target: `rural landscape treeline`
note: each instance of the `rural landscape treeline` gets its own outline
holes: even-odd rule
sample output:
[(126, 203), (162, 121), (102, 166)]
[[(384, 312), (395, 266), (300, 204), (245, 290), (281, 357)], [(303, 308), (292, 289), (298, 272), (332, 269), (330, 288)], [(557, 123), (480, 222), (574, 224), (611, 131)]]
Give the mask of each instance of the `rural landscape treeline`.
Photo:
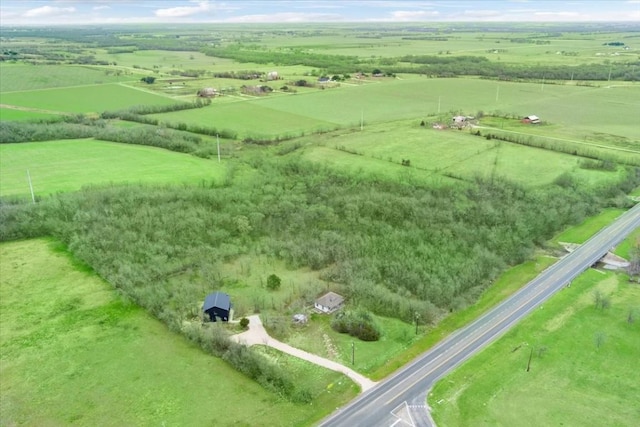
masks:
[[(459, 33), (444, 25), (427, 29), (408, 24), (351, 29), (347, 26), (290, 30), (233, 26), (219, 33), (197, 26), (155, 32), (120, 25), (103, 28), (17, 28), (3, 40), (2, 70), (15, 84), (3, 83), (2, 113), (19, 119), (0, 119), (0, 148), (24, 162), (14, 168), (16, 188), (4, 187), (0, 202), (0, 242), (46, 237), (62, 243), (69, 255), (176, 332), (180, 333), (291, 404), (310, 404), (318, 395), (263, 353), (228, 339), (236, 326), (207, 324), (202, 313), (202, 299), (215, 289), (230, 293), (236, 320), (260, 313), (269, 333), (284, 340), (300, 325), (290, 326), (292, 314), (310, 313), (316, 299), (328, 290), (339, 292), (346, 300), (343, 317), (310, 319), (315, 331), (322, 331), (323, 351), (332, 354), (328, 329), (370, 341), (389, 339), (403, 348), (385, 356), (390, 360), (409, 347), (419, 333), (474, 304), (508, 268), (530, 261), (540, 251), (555, 257), (562, 250), (550, 240), (560, 232), (610, 208), (625, 210), (636, 203), (629, 195), (640, 186), (639, 140), (628, 124), (637, 102), (615, 85), (640, 82), (640, 61), (637, 54), (602, 58), (553, 47), (574, 33), (613, 50), (634, 42), (625, 25), (604, 38), (601, 25), (570, 25), (484, 28), (473, 24)], [(176, 156), (167, 164), (155, 165), (170, 178), (153, 182), (121, 179), (114, 173), (109, 180), (74, 183), (76, 190), (33, 191), (31, 173), (42, 183), (54, 175), (49, 169), (75, 167), (72, 153), (54, 148), (69, 141), (118, 145), (124, 152), (135, 145)], [(65, 96), (64, 70), (78, 74), (91, 89), (115, 92), (106, 108), (100, 103), (59, 109), (46, 105), (36, 92), (56, 88)], [(185, 159), (202, 161), (214, 172), (188, 182), (171, 175), (171, 167)], [(543, 48), (549, 60), (503, 61), (515, 46)], [(449, 42), (461, 43), (461, 32), (473, 34), (473, 43), (487, 47), (476, 54), (448, 49)], [(40, 144), (56, 154), (36, 165), (19, 149)], [(429, 47), (412, 53), (386, 46), (387, 39)], [(25, 81), (19, 67), (62, 73)], [(570, 122), (578, 116), (616, 118), (615, 125)], [(188, 53), (181, 65), (162, 63), (167, 52)], [(341, 93), (365, 98), (364, 107), (347, 105)], [(584, 100), (601, 100), (610, 110), (594, 113)], [(387, 54), (354, 54), (360, 43)], [(339, 55), (329, 41), (333, 36), (349, 52)], [(477, 83), (468, 93), (456, 86), (457, 81)], [(572, 111), (563, 111), (565, 99), (576, 96)], [(392, 336), (391, 323), (403, 325), (405, 331)], [(385, 363), (377, 360), (365, 368), (369, 374)], [(271, 270), (256, 280), (251, 269)], [(636, 268), (640, 248), (632, 251)], [(522, 98), (532, 99), (531, 104), (518, 104)], [(118, 64), (116, 56), (132, 63)]]
[[(292, 268), (307, 266), (323, 272), (324, 279), (341, 284), (356, 306), (361, 305), (375, 313), (411, 322), (417, 311), (428, 324), (438, 320), (443, 314), (473, 302), (503, 269), (528, 259), (535, 247), (565, 227), (577, 223), (607, 206), (629, 207), (625, 194), (640, 184), (640, 172), (629, 168), (623, 181), (598, 188), (586, 188), (575, 182), (560, 180), (547, 188), (527, 189), (500, 178), (468, 182), (437, 188), (380, 181), (372, 177), (356, 177), (298, 159), (264, 160), (258, 155), (246, 162), (243, 180), (228, 177), (221, 183), (203, 183), (200, 188), (134, 186), (87, 189), (75, 194), (59, 194), (33, 204), (2, 202), (2, 240), (53, 235), (65, 242), (73, 254), (177, 330), (184, 319), (195, 315), (200, 294), (219, 279), (214, 265), (242, 254), (253, 253), (283, 259)], [(237, 307), (238, 312), (248, 312), (254, 307)], [(309, 295), (305, 303), (311, 303), (315, 295)]]

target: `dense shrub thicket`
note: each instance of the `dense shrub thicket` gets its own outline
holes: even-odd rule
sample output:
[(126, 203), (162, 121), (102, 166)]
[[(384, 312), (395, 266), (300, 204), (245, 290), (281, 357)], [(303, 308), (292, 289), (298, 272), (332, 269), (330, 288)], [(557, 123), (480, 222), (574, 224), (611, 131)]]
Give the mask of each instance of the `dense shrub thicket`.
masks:
[(195, 153), (202, 142), (200, 137), (164, 128), (160, 128), (153, 126), (142, 126), (131, 128), (127, 128), (110, 126), (104, 123), (96, 122), (92, 124), (59, 122), (43, 124), (39, 123), (10, 122), (0, 121), (0, 143), (15, 143), (69, 139), (92, 138), (108, 141), (140, 145), (148, 145), (184, 153)]
[(472, 182), (461, 187), (421, 188), (345, 175), (317, 165), (296, 160), (269, 161), (255, 158), (256, 178), (234, 183), (228, 179), (224, 186), (189, 188), (130, 186), (86, 189), (76, 194), (58, 194), (33, 205), (10, 204), (6, 199), (0, 207), (0, 239), (4, 240), (52, 234), (65, 242), (75, 255), (94, 268), (99, 274), (170, 325), (194, 315), (194, 302), (200, 301), (203, 284), (218, 283), (215, 260), (229, 260), (238, 255), (257, 252), (283, 259), (292, 267), (308, 266), (321, 271), (325, 279), (343, 284), (352, 302), (377, 314), (412, 321), (416, 312), (427, 322), (435, 321), (441, 314), (473, 301), (506, 266), (524, 261), (535, 247), (567, 225), (577, 222), (610, 204), (625, 205), (625, 194), (640, 182), (637, 170), (629, 170), (626, 180), (618, 185), (586, 190), (576, 183), (529, 190), (499, 179)]

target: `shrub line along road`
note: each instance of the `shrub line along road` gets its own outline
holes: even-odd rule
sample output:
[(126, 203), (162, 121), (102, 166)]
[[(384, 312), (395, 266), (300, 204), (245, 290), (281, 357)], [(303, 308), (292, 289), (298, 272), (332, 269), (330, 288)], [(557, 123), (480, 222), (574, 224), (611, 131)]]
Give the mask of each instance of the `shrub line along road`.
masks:
[(470, 324), (459, 330), (412, 362), (397, 373), (361, 395), (322, 421), (320, 425), (324, 427), (361, 426), (408, 426), (419, 427), (435, 425), (426, 406), (427, 393), (437, 380), (506, 332), (525, 316), (538, 307), (555, 293), (570, 283), (576, 277), (595, 263), (640, 225), (640, 204), (637, 204), (574, 251), (561, 259), (510, 297)]

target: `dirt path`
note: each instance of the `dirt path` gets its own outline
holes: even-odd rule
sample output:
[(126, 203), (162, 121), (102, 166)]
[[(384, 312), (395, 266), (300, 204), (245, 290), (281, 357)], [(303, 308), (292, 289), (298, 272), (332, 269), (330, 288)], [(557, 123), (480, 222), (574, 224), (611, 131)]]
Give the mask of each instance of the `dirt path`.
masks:
[(259, 315), (253, 315), (248, 317), (249, 321), (249, 330), (231, 337), (235, 341), (249, 346), (256, 345), (265, 345), (310, 362), (334, 371), (341, 372), (360, 385), (362, 393), (377, 384), (373, 381), (345, 366), (335, 362), (293, 347), (274, 339), (268, 335), (261, 322)]

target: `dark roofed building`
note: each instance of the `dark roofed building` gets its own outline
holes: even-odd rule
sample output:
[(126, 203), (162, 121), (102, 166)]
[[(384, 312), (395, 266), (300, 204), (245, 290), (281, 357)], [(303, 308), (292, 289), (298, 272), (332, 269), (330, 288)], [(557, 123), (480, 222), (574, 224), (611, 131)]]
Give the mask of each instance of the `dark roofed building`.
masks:
[(204, 313), (208, 315), (211, 321), (216, 322), (216, 317), (223, 321), (228, 321), (229, 319), (232, 306), (229, 295), (222, 292), (215, 292), (206, 296), (202, 309)]

